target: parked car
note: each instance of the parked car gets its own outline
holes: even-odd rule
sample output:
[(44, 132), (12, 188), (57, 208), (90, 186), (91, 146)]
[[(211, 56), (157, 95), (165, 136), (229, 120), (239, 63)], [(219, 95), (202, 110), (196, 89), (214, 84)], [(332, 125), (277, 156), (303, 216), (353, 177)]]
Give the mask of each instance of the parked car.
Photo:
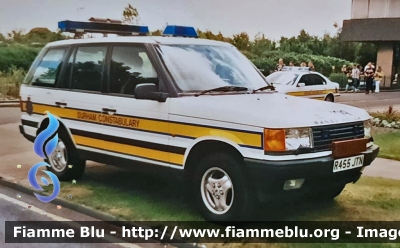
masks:
[(331, 81), (326, 77), (320, 73), (311, 71), (308, 67), (290, 67), (286, 66), (280, 71), (275, 72), (271, 74), (266, 77), (267, 82), (272, 84), (276, 87), (277, 91), (288, 95), (305, 97), (313, 99), (323, 100), (333, 102), (340, 96), (339, 89), (339, 84)]
[[(46, 132), (54, 119), (59, 121), (57, 150), (47, 157), (48, 169), (62, 181), (75, 180), (83, 174), (88, 160), (107, 164), (131, 166), (145, 166), (153, 168), (163, 167), (186, 179), (187, 186), (180, 180), (174, 180), (183, 189), (189, 187), (202, 215), (209, 221), (245, 220), (260, 200), (275, 204), (279, 199), (310, 194), (316, 198), (331, 199), (339, 195), (347, 184), (356, 182), (360, 177), (364, 168), (376, 158), (379, 148), (373, 141), (371, 134), (371, 117), (365, 110), (351, 106), (326, 102), (317, 103), (313, 100), (279, 94), (254, 65), (239, 50), (229, 43), (197, 38), (195, 28), (167, 26), (163, 35), (175, 37), (141, 36), (62, 40), (47, 44), (37, 57), (28, 73), (20, 90), (21, 108), (20, 133), (30, 141), (35, 141), (37, 136)], [(296, 70), (276, 73), (268, 78), (269, 82), (289, 88), (288, 94), (319, 96), (333, 100), (336, 93), (335, 85), (319, 74), (307, 71)], [(58, 26), (63, 30), (70, 25), (69, 30), (80, 29), (81, 22), (64, 24)], [(120, 26), (117, 30), (128, 30), (134, 26), (128, 25)], [(307, 94), (314, 91), (319, 93)]]

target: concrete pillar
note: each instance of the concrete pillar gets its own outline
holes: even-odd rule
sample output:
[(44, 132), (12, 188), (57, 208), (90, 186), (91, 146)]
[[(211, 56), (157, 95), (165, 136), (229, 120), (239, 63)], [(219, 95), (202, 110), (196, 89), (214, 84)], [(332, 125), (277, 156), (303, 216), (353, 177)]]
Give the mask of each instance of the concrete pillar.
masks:
[(380, 86), (385, 87), (389, 87), (391, 86), (393, 65), (394, 43), (392, 42), (380, 42), (378, 46), (378, 49), (376, 66), (381, 66), (382, 69), (385, 75), (384, 82), (381, 82)]

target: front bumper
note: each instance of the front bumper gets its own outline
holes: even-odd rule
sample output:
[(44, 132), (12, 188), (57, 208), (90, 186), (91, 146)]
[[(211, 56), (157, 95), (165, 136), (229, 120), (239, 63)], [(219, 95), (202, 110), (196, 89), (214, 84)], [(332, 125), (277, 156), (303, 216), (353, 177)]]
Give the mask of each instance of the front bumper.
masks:
[[(291, 161), (270, 161), (250, 159), (245, 159), (244, 161), (250, 176), (250, 180), (254, 183), (255, 190), (260, 201), (267, 201), (278, 198), (291, 198), (306, 195), (310, 193), (323, 192), (327, 189), (339, 185), (344, 185), (351, 182), (355, 183), (360, 178), (362, 170), (371, 163), (376, 158), (379, 151), (379, 147), (374, 145), (362, 153), (364, 155), (364, 163), (362, 167), (356, 168), (350, 170), (333, 173), (333, 166), (334, 160), (331, 156)], [(298, 189), (286, 190), (282, 189), (286, 180), (305, 179), (302, 187)]]

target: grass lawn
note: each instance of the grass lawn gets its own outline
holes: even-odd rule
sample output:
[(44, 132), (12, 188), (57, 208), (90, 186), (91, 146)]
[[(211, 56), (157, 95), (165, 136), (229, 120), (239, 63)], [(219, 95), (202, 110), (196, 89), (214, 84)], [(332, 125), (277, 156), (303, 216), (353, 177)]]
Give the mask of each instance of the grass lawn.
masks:
[(373, 135), (375, 143), (379, 145), (380, 147), (380, 151), (378, 156), (384, 158), (398, 160), (400, 161), (400, 130), (384, 128), (376, 128), (375, 126)]

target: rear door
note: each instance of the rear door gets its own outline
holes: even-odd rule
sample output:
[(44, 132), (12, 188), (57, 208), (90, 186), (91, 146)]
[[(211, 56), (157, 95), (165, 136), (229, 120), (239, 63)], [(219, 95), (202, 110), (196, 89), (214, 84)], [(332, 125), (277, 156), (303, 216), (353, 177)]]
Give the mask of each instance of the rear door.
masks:
[(311, 73), (310, 75), (312, 84), (312, 89), (310, 97), (314, 99), (323, 100), (325, 99), (326, 95), (330, 92), (328, 89), (327, 83), (324, 78), (323, 79), (320, 75)]
[(69, 47), (53, 47), (43, 51), (38, 57), (27, 76), (25, 80), (24, 84), (21, 88), (21, 96), (22, 106), (21, 121), (25, 134), (31, 138), (36, 137), (38, 126), (45, 116), (46, 112), (59, 108), (60, 100), (64, 94), (58, 89), (58, 85), (61, 80), (63, 63), (68, 55)]
[(57, 96), (56, 103), (56, 107), (50, 108), (52, 113), (60, 117), (71, 132), (79, 152), (89, 150), (96, 145), (96, 141), (92, 138), (101, 136), (104, 132), (102, 123), (99, 119), (101, 114), (101, 107), (104, 102), (102, 94), (104, 88), (105, 72), (105, 62), (108, 50), (108, 46), (104, 44), (92, 45), (79, 45), (74, 47), (69, 56), (67, 64), (64, 72), (64, 76), (60, 83), (59, 87), (62, 89)]

